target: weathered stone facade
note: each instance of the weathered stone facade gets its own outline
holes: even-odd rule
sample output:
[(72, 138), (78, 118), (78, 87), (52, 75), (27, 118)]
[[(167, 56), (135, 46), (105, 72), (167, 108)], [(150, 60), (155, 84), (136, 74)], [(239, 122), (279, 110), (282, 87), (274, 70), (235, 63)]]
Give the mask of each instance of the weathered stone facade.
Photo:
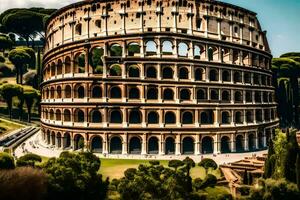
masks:
[[(121, 154), (195, 154), (252, 151), (266, 147), (268, 141), (278, 123), (270, 66), (271, 56), (265, 33), (261, 29), (255, 13), (236, 6), (216, 1), (200, 0), (138, 0), (134, 1), (116, 0), (98, 1), (79, 2), (63, 8), (55, 13), (48, 21), (44, 63), (42, 90), (42, 126), (43, 136), (46, 142), (59, 148), (71, 148), (75, 150), (83, 146), (97, 152)], [(101, 54), (101, 59), (96, 57)]]

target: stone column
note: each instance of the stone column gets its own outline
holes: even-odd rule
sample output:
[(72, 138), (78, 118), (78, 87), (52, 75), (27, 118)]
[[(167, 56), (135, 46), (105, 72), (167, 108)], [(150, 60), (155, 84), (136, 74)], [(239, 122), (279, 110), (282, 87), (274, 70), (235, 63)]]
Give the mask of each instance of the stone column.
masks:
[(147, 153), (147, 135), (145, 132), (142, 136), (142, 150), (141, 154), (144, 155), (148, 154)]
[(235, 137), (236, 139), (236, 134), (231, 134), (231, 152), (236, 152), (236, 144)]
[(123, 127), (128, 127), (128, 109), (127, 108), (123, 108), (122, 110), (123, 116)]
[(163, 134), (161, 134), (159, 140), (159, 155), (165, 155), (165, 139)]
[(200, 134), (196, 134), (195, 149), (195, 155), (200, 155), (201, 154), (200, 149)]
[(181, 135), (180, 134), (176, 134), (176, 138), (175, 141), (176, 139), (175, 144), (175, 155), (181, 155)]
[(108, 134), (105, 132), (103, 136), (103, 154), (108, 154), (109, 152), (109, 145)]
[(246, 132), (245, 135), (244, 140), (245, 138), (244, 143), (245, 141), (244, 146), (245, 151), (249, 151), (249, 147), (248, 138), (248, 132)]
[(127, 132), (125, 133), (124, 134), (122, 146), (122, 153), (123, 155), (127, 155), (128, 153), (128, 133)]

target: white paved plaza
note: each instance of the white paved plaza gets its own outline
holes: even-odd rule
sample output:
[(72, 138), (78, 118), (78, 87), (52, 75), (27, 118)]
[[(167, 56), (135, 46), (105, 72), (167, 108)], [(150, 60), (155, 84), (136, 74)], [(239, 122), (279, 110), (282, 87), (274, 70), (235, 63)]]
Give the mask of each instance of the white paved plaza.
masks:
[[(179, 159), (183, 159), (187, 156), (191, 158), (196, 162), (200, 161), (204, 158), (211, 158), (215, 160), (219, 164), (229, 163), (243, 159), (245, 157), (258, 156), (268, 153), (265, 149), (264, 151), (260, 151), (247, 153), (232, 153), (215, 155), (215, 156), (211, 154), (207, 155), (203, 155), (197, 156), (193, 155), (183, 155), (179, 156), (169, 155), (116, 155), (109, 155), (95, 154), (101, 158), (106, 157), (104, 158), (121, 159), (153, 159), (164, 160)], [(41, 156), (48, 157), (58, 157), (63, 150), (50, 147), (43, 142), (40, 130), (39, 132), (31, 137), (21, 145), (15, 150), (15, 157), (19, 157), (29, 152), (37, 154)]]

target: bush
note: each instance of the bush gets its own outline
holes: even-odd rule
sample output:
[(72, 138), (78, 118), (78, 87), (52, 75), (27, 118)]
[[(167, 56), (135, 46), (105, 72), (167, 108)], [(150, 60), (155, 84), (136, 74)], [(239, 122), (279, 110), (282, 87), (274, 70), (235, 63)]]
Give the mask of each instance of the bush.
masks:
[(209, 158), (204, 158), (198, 165), (198, 166), (203, 167), (206, 169), (206, 173), (207, 172), (209, 168), (216, 169), (217, 169), (218, 166), (216, 162), (213, 160)]
[(5, 58), (2, 56), (0, 56), (0, 63), (4, 63), (5, 62)]
[(110, 69), (110, 75), (113, 76), (121, 76), (122, 71), (120, 66), (116, 64), (117, 65), (113, 65)]
[(161, 163), (159, 161), (155, 160), (151, 160), (148, 162), (152, 165), (159, 165)]
[(1, 76), (0, 77), (9, 77), (13, 75), (13, 73), (10, 67), (9, 67), (5, 64), (0, 62), (0, 70)]
[(35, 166), (35, 162), (42, 162), (42, 158), (38, 155), (30, 153), (28, 154), (27, 154), (23, 156), (20, 157), (17, 161), (17, 165), (18, 167), (23, 166), (30, 166), (34, 167)]
[(217, 182), (217, 178), (213, 175), (212, 174), (208, 174), (204, 180), (203, 181), (199, 188), (199, 189), (203, 189), (207, 187), (213, 187), (215, 186)]
[(0, 169), (14, 169), (15, 167), (15, 165), (14, 158), (10, 155), (6, 153), (0, 153)]

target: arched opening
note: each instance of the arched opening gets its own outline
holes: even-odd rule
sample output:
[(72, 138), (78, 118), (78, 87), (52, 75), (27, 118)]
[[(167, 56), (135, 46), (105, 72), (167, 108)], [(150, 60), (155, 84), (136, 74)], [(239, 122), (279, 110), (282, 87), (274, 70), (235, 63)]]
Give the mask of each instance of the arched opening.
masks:
[(244, 140), (242, 135), (238, 135), (236, 138), (236, 142), (235, 140), (236, 144), (236, 152), (243, 152), (244, 150)]
[(62, 73), (62, 67), (63, 65), (61, 60), (59, 58), (57, 66), (57, 75), (63, 74)]
[(146, 45), (146, 49), (145, 50), (147, 55), (156, 55), (157, 51), (157, 46), (155, 42), (153, 41), (147, 41), (145, 47)]
[(208, 154), (213, 153), (213, 139), (211, 137), (207, 136), (203, 138), (202, 141), (202, 154)]
[(226, 90), (222, 92), (222, 101), (226, 101), (226, 102), (230, 101), (230, 95), (229, 91)]
[(184, 112), (182, 115), (182, 120), (181, 120), (183, 124), (193, 124), (194, 120), (193, 118), (193, 114), (192, 113), (187, 111), (188, 112)]
[(117, 44), (113, 44), (112, 46), (111, 44), (110, 51), (110, 56), (116, 56), (121, 57), (122, 56), (122, 52), (123, 50), (121, 46), (122, 45)]
[(148, 142), (148, 154), (158, 154), (159, 148), (159, 142), (157, 138), (155, 137), (151, 137)]
[(75, 28), (75, 34), (78, 35), (82, 35), (82, 23), (81, 25), (80, 23), (76, 25)]
[(55, 146), (56, 142), (55, 134), (53, 131), (51, 134), (51, 145)]
[(97, 110), (93, 110), (91, 113), (91, 122), (94, 123), (101, 123), (102, 121), (102, 117), (101, 112)]
[(56, 143), (58, 148), (61, 148), (62, 147), (61, 140), (61, 134), (59, 131), (56, 135)]
[(54, 92), (54, 87), (51, 87), (50, 92), (50, 98), (53, 99), (54, 99), (54, 95), (55, 91)]
[(230, 141), (229, 137), (225, 136), (224, 135), (221, 139), (221, 153), (227, 153), (231, 152), (230, 147)]
[(129, 142), (129, 153), (132, 154), (141, 154), (141, 142), (140, 138), (136, 137), (132, 137)]
[(218, 81), (218, 71), (215, 69), (211, 69), (209, 72), (209, 80), (212, 81)]
[(246, 102), (252, 102), (252, 92), (248, 91), (246, 91)]
[(255, 102), (257, 103), (261, 103), (261, 99), (262, 101), (261, 96), (261, 92), (255, 92)]
[(239, 72), (235, 72), (234, 75), (234, 83), (238, 83), (242, 82), (241, 77), (241, 73)]
[(122, 74), (122, 70), (120, 66), (121, 65), (115, 64), (114, 65), (110, 67), (109, 74), (111, 76), (121, 76)]
[(92, 138), (91, 145), (91, 151), (97, 153), (102, 153), (103, 149), (103, 145), (102, 138), (98, 136), (96, 136)]
[(90, 57), (90, 65), (91, 65), (93, 69), (93, 73), (98, 74), (102, 74), (103, 72), (103, 61), (104, 49), (101, 47), (96, 47), (92, 49)]
[(56, 121), (61, 121), (61, 111), (58, 109), (57, 108), (55, 115), (56, 115), (55, 118)]
[(235, 102), (242, 102), (243, 101), (242, 94), (241, 92), (237, 91), (235, 93)]
[(84, 98), (85, 97), (85, 93), (84, 88), (83, 86), (79, 86), (77, 89), (77, 98)]
[(121, 154), (122, 152), (122, 141), (120, 137), (114, 136), (116, 137), (112, 137), (110, 140), (110, 145), (109, 143), (110, 149), (110, 153), (113, 154)]
[(248, 137), (248, 141), (249, 151), (254, 151), (256, 149), (255, 146), (255, 138), (254, 134), (249, 134)]
[(248, 123), (252, 123), (253, 121), (253, 116), (251, 111), (247, 111), (246, 114), (246, 122)]
[(47, 132), (47, 139), (46, 140), (47, 144), (50, 144), (51, 136), (49, 129)]
[(173, 45), (171, 41), (164, 41), (162, 44), (162, 51), (163, 55), (172, 55), (173, 53)]
[(63, 142), (63, 148), (65, 149), (66, 148), (70, 148), (71, 146), (71, 137), (69, 133), (65, 133), (64, 135)]
[(157, 72), (155, 67), (148, 67), (146, 73), (146, 77), (149, 78), (156, 78), (157, 76)]
[(260, 132), (258, 134), (258, 148), (261, 149), (264, 147), (263, 140), (263, 134), (264, 133)]
[(100, 86), (94, 86), (92, 90), (92, 96), (91, 94), (92, 98), (101, 98), (102, 96), (102, 90)]
[(176, 117), (174, 113), (170, 111), (166, 113), (165, 116), (165, 124), (175, 124), (176, 122)]
[(71, 120), (71, 114), (70, 110), (65, 109), (64, 112), (64, 120), (63, 118), (64, 122), (70, 122)]
[(62, 91), (61, 86), (57, 86), (57, 90), (56, 88), (57, 94), (57, 98), (59, 98), (57, 99), (62, 98)]
[(150, 100), (158, 99), (158, 92), (157, 88), (151, 87), (153, 88), (148, 88), (147, 93), (147, 99)]
[(174, 98), (174, 93), (172, 89), (165, 89), (163, 95), (164, 100), (173, 100)]
[(178, 49), (178, 55), (183, 57), (187, 57), (188, 55), (188, 49), (189, 49), (187, 44), (182, 42), (180, 44), (179, 42)]
[(230, 122), (230, 117), (229, 112), (225, 112), (227, 111), (223, 112), (222, 113), (222, 124), (229, 124)]
[(250, 73), (246, 72), (244, 74), (244, 79), (245, 83), (251, 84), (251, 77)]
[(182, 66), (179, 70), (179, 78), (182, 79), (188, 79), (189, 77), (189, 70), (187, 68), (183, 67)]
[(71, 73), (71, 59), (68, 55), (65, 59), (64, 68), (65, 66), (65, 74), (70, 73)]
[(195, 71), (195, 79), (196, 81), (200, 81), (205, 80), (203, 78), (204, 70), (201, 68), (197, 68)]
[(230, 74), (229, 71), (225, 70), (222, 72), (222, 78), (223, 82), (230, 82), (231, 80)]
[(132, 78), (135, 78), (140, 77), (140, 71), (138, 67), (134, 65), (132, 66), (130, 66), (128, 72), (128, 76)]
[(242, 117), (242, 113), (238, 111), (238, 112), (235, 113), (235, 123), (238, 124), (242, 124), (243, 122)]
[(206, 95), (206, 91), (203, 89), (199, 89), (197, 92), (197, 100), (199, 101), (203, 101), (207, 99)]
[(159, 123), (159, 117), (157, 112), (153, 111), (151, 112), (149, 112), (148, 115), (148, 124), (155, 124)]
[(79, 54), (78, 53), (75, 57), (74, 64), (74, 73), (85, 73), (85, 54), (83, 53)]
[(165, 145), (165, 154), (168, 155), (175, 154), (175, 142), (174, 138), (170, 137), (169, 136), (166, 140)]
[(194, 154), (194, 142), (193, 138), (189, 137), (185, 137), (182, 142), (182, 153), (185, 154)]
[(141, 123), (141, 115), (140, 111), (136, 110), (134, 110), (130, 112), (129, 117), (129, 123), (132, 124), (136, 124)]
[(131, 56), (138, 56), (136, 55), (140, 54), (140, 45), (137, 43), (130, 43), (128, 46), (128, 55)]
[(121, 111), (117, 110), (115, 110), (111, 112), (110, 115), (110, 123), (122, 123), (122, 116)]
[(115, 99), (120, 99), (121, 97), (121, 89), (117, 86), (113, 86), (115, 87), (111, 87), (110, 90), (110, 98)]
[(52, 108), (50, 111), (50, 120), (54, 120), (54, 112)]
[(202, 112), (201, 113), (201, 117), (200, 115), (201, 120), (201, 124), (213, 124), (213, 111), (211, 110), (207, 110)]
[(257, 122), (262, 122), (262, 110), (258, 109), (255, 111), (256, 119)]
[(129, 99), (139, 99), (140, 97), (140, 92), (138, 88), (136, 87), (132, 87), (131, 89), (130, 87), (129, 94)]
[(173, 69), (170, 67), (164, 67), (163, 70), (163, 78), (166, 79), (172, 79), (173, 77)]
[(77, 150), (85, 148), (84, 147), (84, 139), (82, 135), (75, 135), (74, 142), (74, 150)]
[(71, 87), (72, 86), (68, 85), (65, 87), (65, 95), (64, 93), (66, 99), (67, 98), (71, 98), (71, 90), (72, 92)]
[(75, 117), (74, 115), (75, 119), (74, 121), (76, 122), (80, 122), (81, 123), (85, 121), (84, 118), (84, 112), (80, 109), (76, 109), (75, 112)]
[(219, 99), (219, 94), (218, 90), (211, 89), (210, 94), (211, 100), (216, 101), (220, 100)]
[(191, 96), (190, 90), (186, 89), (182, 89), (180, 92), (180, 99), (183, 100), (190, 100)]

